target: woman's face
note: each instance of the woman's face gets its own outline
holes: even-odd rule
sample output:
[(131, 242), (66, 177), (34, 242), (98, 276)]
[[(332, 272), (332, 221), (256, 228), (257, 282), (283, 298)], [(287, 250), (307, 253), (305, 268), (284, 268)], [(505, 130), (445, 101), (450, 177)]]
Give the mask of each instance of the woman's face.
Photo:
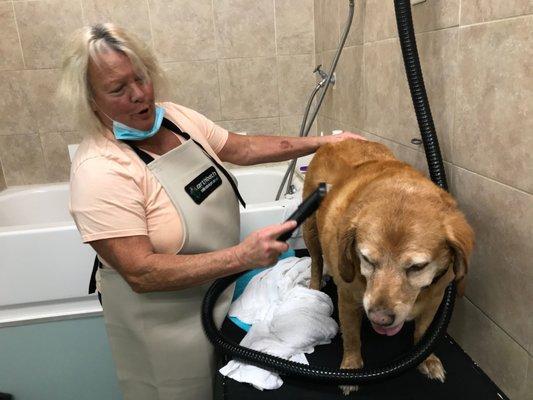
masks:
[(154, 91), (152, 82), (145, 81), (134, 68), (128, 57), (122, 53), (110, 50), (99, 55), (98, 65), (92, 61), (89, 62), (88, 73), (89, 81), (92, 88), (94, 102), (92, 108), (105, 126), (111, 127), (112, 123), (108, 117), (138, 130), (150, 130), (154, 122), (155, 114)]

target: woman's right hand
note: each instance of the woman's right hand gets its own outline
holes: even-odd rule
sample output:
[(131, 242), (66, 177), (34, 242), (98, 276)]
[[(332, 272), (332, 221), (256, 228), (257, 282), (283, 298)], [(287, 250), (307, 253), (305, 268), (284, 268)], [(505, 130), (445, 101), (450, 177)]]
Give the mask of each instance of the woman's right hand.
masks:
[(272, 225), (253, 232), (242, 241), (239, 245), (235, 246), (235, 254), (241, 265), (247, 269), (269, 266), (276, 263), (280, 254), (288, 250), (288, 244), (277, 240), (280, 235), (295, 228), (297, 224), (296, 221), (288, 221), (281, 224)]

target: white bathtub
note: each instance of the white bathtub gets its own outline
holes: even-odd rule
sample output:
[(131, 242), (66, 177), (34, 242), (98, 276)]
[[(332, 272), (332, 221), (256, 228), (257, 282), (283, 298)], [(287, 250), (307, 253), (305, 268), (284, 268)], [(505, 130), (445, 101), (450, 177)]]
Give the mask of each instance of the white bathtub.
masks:
[[(42, 320), (61, 319), (101, 314), (101, 308), (94, 295), (87, 295), (88, 283), (95, 254), (89, 245), (83, 244), (75, 225), (68, 212), (68, 184), (51, 184), (45, 185), (10, 188), (0, 193), (0, 326), (24, 324)], [(293, 199), (274, 200), (285, 170), (285, 166), (240, 168), (232, 170), (239, 183), (239, 188), (247, 204), (246, 210), (241, 208), (241, 239), (256, 229), (284, 220), (301, 200), (302, 180), (297, 178), (294, 182), (300, 190)], [(291, 240), (293, 247), (302, 247), (302, 238), (297, 237)]]

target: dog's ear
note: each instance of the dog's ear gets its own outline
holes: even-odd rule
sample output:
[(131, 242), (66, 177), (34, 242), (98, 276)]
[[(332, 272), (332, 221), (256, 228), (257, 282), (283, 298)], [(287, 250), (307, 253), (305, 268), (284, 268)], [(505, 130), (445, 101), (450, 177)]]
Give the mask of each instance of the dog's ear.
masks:
[(356, 228), (353, 226), (341, 226), (338, 232), (338, 270), (341, 277), (344, 281), (348, 283), (353, 281), (357, 272), (360, 267), (360, 261), (356, 251)]
[(461, 212), (455, 211), (448, 215), (445, 219), (446, 240), (453, 252), (454, 257), (453, 266), (459, 296), (463, 296), (465, 288), (465, 282), (464, 278), (468, 271), (468, 260), (472, 252), (474, 245), (474, 234), (472, 229)]

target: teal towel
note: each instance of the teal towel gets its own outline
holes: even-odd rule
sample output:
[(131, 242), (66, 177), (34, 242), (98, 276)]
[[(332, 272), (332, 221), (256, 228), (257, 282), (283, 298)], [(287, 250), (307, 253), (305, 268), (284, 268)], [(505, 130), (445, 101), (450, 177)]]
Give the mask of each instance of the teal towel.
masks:
[[(268, 268), (273, 267), (268, 265), (268, 267), (253, 269), (247, 272), (241, 276), (236, 280), (234, 293), (233, 295), (232, 302), (236, 300), (243, 292), (248, 284), (254, 276)], [(229, 317), (229, 319), (239, 327), (245, 331), (248, 332), (251, 326), (250, 324), (247, 324), (235, 317)], [(286, 258), (295, 256), (295, 252), (292, 248), (280, 255), (279, 260)]]

